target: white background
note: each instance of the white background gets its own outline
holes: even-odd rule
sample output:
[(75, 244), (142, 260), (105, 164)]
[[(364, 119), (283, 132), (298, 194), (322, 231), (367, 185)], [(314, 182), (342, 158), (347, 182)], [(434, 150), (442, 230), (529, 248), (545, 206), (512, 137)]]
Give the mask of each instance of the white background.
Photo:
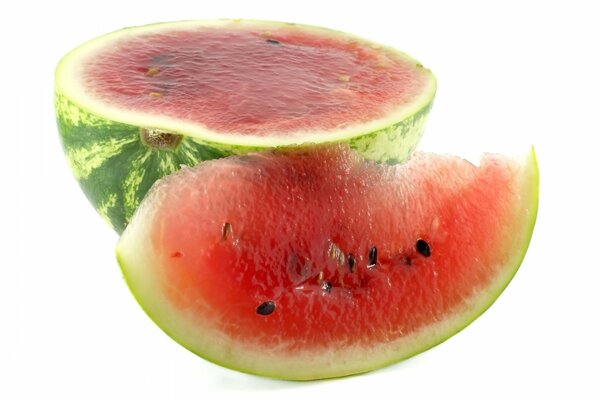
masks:
[[(204, 399), (218, 394), (251, 398), (307, 397), (346, 398), (354, 394), (371, 397), (420, 398), (600, 398), (600, 263), (590, 252), (600, 248), (598, 187), (600, 180), (597, 138), (600, 133), (600, 13), (591, 6), (596, 2), (556, 2), (372, 1), (177, 1), (80, 1), (69, 3), (60, 1), (4, 3), (1, 7), (0, 89), (2, 186), (1, 192), (0, 327), (0, 399)], [(473, 157), (481, 151), (524, 150), (531, 142), (536, 146), (541, 172), (540, 214), (528, 255), (515, 279), (492, 308), (463, 332), (426, 353), (380, 371), (350, 378), (308, 383), (293, 383), (254, 377), (218, 367), (196, 357), (169, 339), (147, 318), (127, 290), (112, 252), (118, 237), (97, 216), (71, 176), (61, 152), (53, 114), (53, 69), (61, 56), (85, 40), (125, 26), (170, 20), (223, 17), (274, 19), (322, 25), (358, 34), (406, 50), (434, 71), (439, 81), (439, 90), (421, 148)]]

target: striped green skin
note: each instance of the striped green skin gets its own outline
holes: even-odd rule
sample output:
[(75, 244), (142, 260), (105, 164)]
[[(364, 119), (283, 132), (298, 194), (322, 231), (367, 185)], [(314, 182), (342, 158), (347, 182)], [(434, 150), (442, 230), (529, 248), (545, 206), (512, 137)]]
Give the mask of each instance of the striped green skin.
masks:
[[(202, 161), (274, 147), (266, 142), (263, 147), (222, 144), (185, 136), (175, 149), (154, 148), (141, 141), (140, 132), (147, 127), (134, 126), (104, 118), (79, 106), (60, 92), (55, 92), (55, 104), (58, 127), (66, 157), (75, 177), (89, 200), (103, 218), (119, 233), (124, 230), (144, 196), (155, 181), (178, 170), (182, 165), (192, 166)], [(402, 162), (408, 158), (421, 138), (427, 117), (434, 97), (415, 113), (385, 128), (346, 139), (350, 146), (368, 159), (388, 163)]]
[(156, 180), (179, 169), (181, 165), (194, 165), (201, 161), (226, 156), (232, 153), (200, 142), (186, 136), (175, 150), (153, 148), (143, 143), (140, 136), (140, 127), (107, 120), (81, 109), (63, 96), (56, 94), (57, 122), (65, 154), (71, 168), (83, 191), (101, 216), (119, 233), (124, 230), (145, 194)]

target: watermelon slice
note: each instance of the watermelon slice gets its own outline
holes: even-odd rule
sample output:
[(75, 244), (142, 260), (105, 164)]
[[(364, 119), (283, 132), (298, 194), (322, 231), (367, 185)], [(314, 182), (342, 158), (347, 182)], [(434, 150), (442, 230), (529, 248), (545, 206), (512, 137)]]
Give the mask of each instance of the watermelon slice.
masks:
[(165, 23), (125, 29), (89, 41), (63, 58), (56, 69), (55, 100), (59, 128), (68, 160), (85, 193), (101, 215), (119, 232), (124, 229), (141, 200), (154, 181), (179, 169), (180, 165), (194, 165), (201, 161), (266, 148), (296, 145), (306, 143), (345, 142), (369, 159), (394, 163), (407, 158), (420, 138), (436, 87), (434, 76), (414, 59), (393, 49), (347, 34), (321, 28), (273, 22), (224, 20)]
[(479, 167), (455, 157), (416, 153), (407, 164), (391, 166), (366, 161), (343, 145), (306, 150), (278, 151), (220, 159), (185, 169), (156, 183), (118, 243), (117, 255), (130, 289), (149, 316), (171, 337), (195, 353), (218, 364), (250, 373), (295, 380), (316, 379), (354, 374), (378, 368), (426, 350), (460, 331), (491, 305), (516, 273), (528, 246), (537, 214), (538, 174), (534, 151), (519, 158), (485, 154)]

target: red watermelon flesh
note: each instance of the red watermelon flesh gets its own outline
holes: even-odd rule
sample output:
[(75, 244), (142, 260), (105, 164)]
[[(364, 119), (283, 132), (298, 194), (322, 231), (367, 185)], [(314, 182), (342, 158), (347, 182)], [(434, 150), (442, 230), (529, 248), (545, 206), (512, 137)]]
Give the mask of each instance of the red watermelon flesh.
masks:
[(483, 155), (480, 167), (458, 158), (417, 152), (405, 165), (387, 166), (366, 162), (343, 146), (305, 150), (267, 153), (211, 161), (165, 178), (154, 187), (118, 243), (118, 256), (126, 278), (141, 305), (162, 329), (190, 350), (221, 365), (257, 374), (293, 379), (311, 379), (345, 375), (371, 370), (417, 353), (441, 342), (467, 325), (490, 305), (512, 278), (523, 258), (531, 236), (537, 208), (537, 168), (534, 154), (513, 158), (496, 155)]
[(325, 134), (369, 121), (381, 120), (409, 106), (425, 93), (432, 84), (431, 74), (413, 59), (399, 52), (347, 35), (319, 28), (304, 28), (291, 24), (218, 21), (212, 24), (182, 23), (172, 26), (151, 26), (145, 31), (121, 35), (105, 42), (83, 59), (78, 78), (89, 96), (116, 109), (139, 114), (147, 114), (190, 124), (199, 124), (211, 131), (227, 134), (267, 136), (304, 133), (314, 131)]

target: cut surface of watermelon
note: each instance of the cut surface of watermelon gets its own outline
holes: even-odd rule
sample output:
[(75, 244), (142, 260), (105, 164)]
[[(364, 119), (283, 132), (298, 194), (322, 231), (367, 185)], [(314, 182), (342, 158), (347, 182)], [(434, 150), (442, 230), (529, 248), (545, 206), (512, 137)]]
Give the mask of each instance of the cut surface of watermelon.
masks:
[(352, 35), (318, 27), (265, 21), (221, 20), (163, 23), (123, 29), (89, 41), (66, 55), (58, 65), (55, 78), (55, 103), (59, 129), (67, 158), (79, 183), (98, 212), (119, 232), (126, 226), (140, 201), (154, 181), (179, 169), (180, 165), (193, 166), (201, 161), (268, 148), (296, 146), (307, 143), (344, 142), (368, 159), (391, 163), (403, 161), (410, 155), (421, 137), (435, 93), (436, 83), (432, 73), (411, 57), (394, 49)]
[(122, 122), (181, 133), (207, 140), (261, 146), (266, 135), (274, 146), (345, 138), (349, 135), (359, 135), (392, 125), (419, 111), (431, 101), (436, 86), (431, 73), (415, 60), (400, 52), (350, 35), (326, 29), (290, 24), (253, 21), (226, 21), (198, 21), (158, 24), (121, 31), (98, 38), (77, 49), (64, 59), (57, 69), (57, 89), (74, 102), (101, 115)]
[(479, 168), (455, 157), (418, 153), (405, 165), (387, 166), (367, 162), (343, 145), (315, 149), (265, 153), (210, 161), (192, 169), (187, 168), (160, 181), (147, 196), (117, 247), (117, 256), (129, 286), (144, 310), (164, 331), (188, 349), (213, 362), (250, 373), (297, 380), (342, 376), (375, 369), (428, 349), (461, 330), (492, 304), (514, 275), (526, 252), (537, 213), (538, 172), (534, 152), (521, 157), (483, 155)]

